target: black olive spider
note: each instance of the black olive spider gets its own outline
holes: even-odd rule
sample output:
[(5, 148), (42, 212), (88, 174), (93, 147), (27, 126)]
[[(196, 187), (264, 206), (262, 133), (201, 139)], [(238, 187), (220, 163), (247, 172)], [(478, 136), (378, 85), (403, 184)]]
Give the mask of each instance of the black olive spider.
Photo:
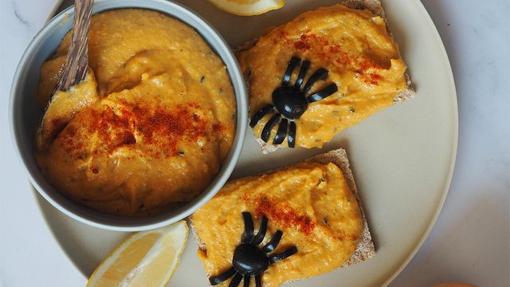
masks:
[(297, 248), (293, 245), (280, 253), (270, 254), (278, 245), (283, 234), (280, 230), (275, 232), (269, 242), (261, 248), (257, 247), (263, 240), (266, 234), (268, 221), (267, 217), (263, 216), (261, 222), (258, 232), (254, 235), (254, 228), (252, 216), (249, 212), (242, 212), (244, 223), (244, 232), (242, 235), (241, 242), (235, 249), (231, 268), (219, 275), (210, 277), (209, 280), (211, 285), (216, 285), (221, 283), (233, 276), (228, 287), (237, 287), (244, 278), (243, 286), (246, 287), (250, 286), (250, 280), (253, 275), (255, 278), (255, 283), (256, 287), (262, 287), (262, 273), (267, 270), (269, 266), (290, 256), (297, 252)]
[[(261, 138), (264, 142), (268, 142), (273, 128), (279, 122), (277, 131), (272, 144), (277, 145), (282, 143), (286, 137), (290, 148), (294, 148), (296, 140), (296, 125), (295, 120), (300, 118), (307, 108), (309, 103), (319, 101), (335, 93), (338, 89), (336, 83), (331, 83), (320, 90), (310, 94), (309, 93), (313, 85), (320, 80), (326, 80), (328, 77), (328, 70), (321, 68), (317, 69), (308, 79), (304, 84), (304, 80), (311, 64), (308, 60), (302, 61), (300, 58), (293, 56), (289, 62), (283, 77), (281, 85), (274, 90), (272, 94), (272, 104), (267, 104), (259, 110), (251, 117), (250, 124), (252, 128), (269, 112), (274, 112), (274, 115), (266, 122), (261, 133)], [(293, 72), (300, 64), (301, 66), (294, 85), (290, 84)]]

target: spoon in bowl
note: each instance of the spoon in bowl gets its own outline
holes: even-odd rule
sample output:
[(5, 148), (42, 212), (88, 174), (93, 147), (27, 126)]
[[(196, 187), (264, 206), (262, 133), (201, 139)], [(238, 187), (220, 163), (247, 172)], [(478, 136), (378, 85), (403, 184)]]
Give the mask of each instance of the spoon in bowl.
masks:
[(75, 11), (71, 41), (64, 64), (59, 72), (59, 79), (51, 96), (36, 136), (37, 148), (40, 150), (47, 148), (49, 144), (65, 127), (71, 118), (80, 110), (91, 102), (90, 98), (82, 97), (79, 92), (73, 93), (73, 87), (78, 87), (87, 78), (88, 70), (88, 34), (92, 10), (93, 0), (75, 0)]
[(88, 34), (92, 9), (93, 0), (75, 0), (75, 10), (72, 39), (65, 63), (60, 74), (60, 78), (56, 87), (55, 91), (67, 91), (72, 86), (77, 84), (86, 78), (88, 63)]

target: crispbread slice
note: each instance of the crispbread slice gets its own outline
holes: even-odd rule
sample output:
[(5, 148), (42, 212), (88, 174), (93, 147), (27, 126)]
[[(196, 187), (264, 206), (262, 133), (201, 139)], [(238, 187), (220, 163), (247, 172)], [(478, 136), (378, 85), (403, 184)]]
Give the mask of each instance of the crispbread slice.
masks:
[[(388, 32), (393, 37), (392, 33), (387, 20), (383, 6), (380, 0), (338, 0), (338, 4), (342, 4), (350, 8), (355, 9), (366, 9), (370, 11), (374, 14), (381, 17), (385, 20)], [(416, 95), (415, 89), (408, 69), (405, 74), (406, 79), (407, 89), (401, 91), (394, 97), (393, 101), (396, 103), (400, 103), (408, 100)], [(264, 154), (270, 153), (275, 151), (281, 147), (280, 145), (273, 145), (273, 144), (264, 142), (262, 139), (258, 138), (256, 140), (259, 144)], [(237, 52), (242, 52), (240, 51), (246, 50), (252, 47), (257, 43), (257, 39), (254, 39), (243, 44), (237, 48)]]
[[(362, 216), (363, 224), (363, 228), (360, 239), (355, 250), (352, 255), (340, 268), (348, 266), (365, 261), (375, 256), (376, 251), (375, 244), (371, 235), (366, 217), (359, 194), (357, 190), (353, 174), (350, 168), (350, 164), (345, 150), (341, 148), (324, 153), (316, 155), (304, 161), (307, 161), (321, 163), (332, 163), (338, 166), (341, 170), (349, 186), (349, 187), (356, 197)], [(201, 240), (193, 227), (192, 217), (189, 217), (188, 219), (195, 239), (200, 249), (205, 248), (205, 245)], [(209, 276), (212, 274), (206, 274)]]

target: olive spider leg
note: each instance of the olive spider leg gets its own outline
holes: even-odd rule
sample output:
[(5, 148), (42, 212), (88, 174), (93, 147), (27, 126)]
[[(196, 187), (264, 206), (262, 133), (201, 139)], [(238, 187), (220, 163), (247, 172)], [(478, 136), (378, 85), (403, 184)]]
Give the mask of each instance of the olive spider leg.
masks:
[(292, 75), (293, 72), (295, 68), (299, 66), (301, 62), (301, 59), (297, 57), (292, 57), (288, 64), (287, 68), (284, 74), (282, 81), (282, 86), (289, 86)]
[(305, 94), (309, 92), (309, 91), (316, 82), (320, 80), (324, 80), (327, 79), (328, 75), (328, 71), (327, 70), (323, 68), (319, 68), (312, 74), (306, 83), (303, 89), (303, 91)]
[(269, 104), (267, 105), (266, 105), (260, 109), (254, 114), (250, 120), (250, 127), (255, 127), (260, 120), (267, 114), (273, 110), (273, 105)]
[(276, 262), (280, 261), (296, 253), (297, 253), (297, 247), (293, 246), (280, 253), (274, 254), (269, 257), (269, 259), (271, 263), (272, 264)]
[(295, 83), (295, 87), (299, 89), (300, 89), (304, 81), (304, 79), (307, 73), (311, 63), (307, 60), (303, 61), (297, 78)]
[(213, 276), (209, 278), (209, 281), (211, 285), (217, 285), (225, 281), (231, 277), (235, 274), (236, 274), (234, 267), (231, 267), (231, 268), (224, 272), (216, 276)]
[(288, 131), (288, 120), (285, 118), (283, 118), (280, 122), (277, 132), (273, 140), (273, 144), (277, 145), (282, 143), (287, 135)]
[(319, 101), (329, 96), (338, 91), (337, 85), (333, 83), (331, 83), (322, 89), (307, 97), (307, 102), (310, 103), (314, 102)]
[(270, 241), (263, 247), (263, 251), (266, 253), (272, 252), (278, 245), (282, 237), (283, 233), (281, 230), (277, 230), (273, 235)]
[(255, 279), (256, 287), (262, 287), (262, 285), (261, 274), (257, 274), (255, 277)]
[(242, 242), (245, 243), (249, 242), (253, 240), (254, 230), (254, 226), (251, 214), (248, 212), (244, 212), (242, 213), (244, 224), (244, 232), (242, 236)]
[(261, 243), (263, 240), (265, 236), (267, 230), (267, 226), (268, 220), (266, 216), (263, 216), (261, 222), (259, 229), (257, 234), (253, 237), (252, 242), (253, 245), (257, 245)]
[(288, 145), (290, 148), (294, 148), (295, 147), (296, 137), (296, 123), (293, 121), (291, 121), (289, 125), (287, 138), (288, 144)]
[(243, 278), (243, 287), (249, 287), (250, 285), (250, 279), (251, 279), (250, 275), (245, 275)]
[(278, 112), (271, 117), (269, 121), (265, 124), (261, 134), (261, 139), (265, 142), (267, 142), (268, 141), (271, 134), (271, 131), (273, 128), (279, 121), (281, 117), (281, 116)]
[(230, 282), (229, 287), (237, 287), (242, 279), (243, 277), (242, 275), (237, 273), (232, 279)]

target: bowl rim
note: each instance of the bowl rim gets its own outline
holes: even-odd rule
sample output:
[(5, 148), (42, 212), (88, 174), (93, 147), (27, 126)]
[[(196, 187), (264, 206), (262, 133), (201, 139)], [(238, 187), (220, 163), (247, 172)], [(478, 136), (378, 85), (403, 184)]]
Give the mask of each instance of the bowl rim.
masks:
[[(93, 9), (104, 3), (112, 2), (114, 7), (101, 9), (93, 11), (93, 15), (110, 10), (125, 9), (131, 8), (136, 9), (148, 9), (156, 11), (177, 19), (195, 30), (209, 45), (217, 54), (226, 66), (230, 66), (227, 70), (234, 91), (236, 103), (236, 131), (232, 146), (219, 171), (206, 189), (197, 197), (188, 203), (186, 208), (176, 214), (154, 219), (147, 223), (134, 223), (118, 224), (102, 222), (104, 217), (111, 217), (111, 215), (85, 207), (88, 211), (97, 215), (101, 220), (90, 218), (82, 214), (78, 214), (68, 208), (58, 200), (52, 197), (38, 181), (29, 167), (26, 153), (20, 145), (20, 130), (16, 120), (16, 99), (21, 96), (18, 92), (18, 86), (22, 84), (20, 80), (22, 73), (26, 68), (29, 58), (41, 47), (37, 45), (43, 41), (43, 37), (52, 31), (65, 17), (74, 15), (74, 5), (65, 9), (50, 19), (43, 28), (39, 30), (28, 45), (19, 61), (11, 83), (10, 95), (8, 111), (9, 115), (10, 136), (15, 147), (17, 158), (22, 164), (31, 184), (43, 198), (58, 210), (73, 219), (91, 226), (112, 231), (129, 232), (149, 230), (165, 226), (186, 218), (211, 199), (224, 185), (230, 177), (239, 159), (244, 144), (248, 121), (248, 101), (246, 85), (238, 62), (230, 46), (222, 36), (214, 27), (198, 14), (185, 6), (171, 1), (161, 0), (144, 0), (143, 2), (130, 0), (96, 0)], [(135, 220), (140, 218), (116, 216), (124, 221)], [(184, 20), (185, 16), (198, 23), (198, 26)], [(156, 5), (166, 6), (169, 10), (163, 10)], [(72, 204), (81, 205), (67, 198)], [(218, 49), (212, 46), (213, 42), (217, 45)], [(221, 50), (222, 54), (215, 50)], [(56, 188), (54, 192), (59, 192)]]

